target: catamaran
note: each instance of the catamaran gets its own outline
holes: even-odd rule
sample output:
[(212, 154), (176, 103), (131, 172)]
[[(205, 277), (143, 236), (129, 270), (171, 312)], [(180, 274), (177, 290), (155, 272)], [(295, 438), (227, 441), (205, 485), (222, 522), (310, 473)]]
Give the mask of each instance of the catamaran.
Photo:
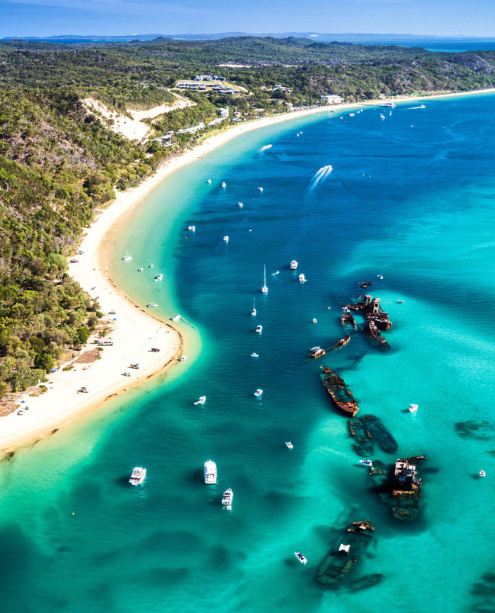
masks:
[(263, 294), (264, 293), (267, 294), (268, 292), (268, 288), (266, 284), (266, 264), (264, 267), (264, 284), (261, 290)]
[(253, 308), (251, 314), (254, 318), (256, 316), (257, 312), (255, 306), (255, 299), (253, 299)]

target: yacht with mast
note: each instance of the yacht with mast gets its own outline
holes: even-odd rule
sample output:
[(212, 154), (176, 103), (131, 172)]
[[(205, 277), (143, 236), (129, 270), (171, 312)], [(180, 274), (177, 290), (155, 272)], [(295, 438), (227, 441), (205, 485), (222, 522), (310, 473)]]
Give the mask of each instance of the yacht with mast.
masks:
[(263, 294), (264, 293), (267, 294), (268, 292), (268, 288), (266, 284), (266, 264), (264, 267), (264, 284), (261, 290)]

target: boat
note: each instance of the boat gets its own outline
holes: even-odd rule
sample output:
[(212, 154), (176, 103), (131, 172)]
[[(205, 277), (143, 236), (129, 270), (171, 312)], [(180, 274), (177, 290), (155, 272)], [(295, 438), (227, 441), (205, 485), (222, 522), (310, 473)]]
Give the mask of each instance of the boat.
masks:
[(253, 352), (251, 355), (252, 358), (258, 358), (259, 356), (259, 354)]
[(257, 312), (255, 306), (255, 299), (253, 299), (253, 308), (251, 314), (251, 316), (255, 317), (257, 314)]
[(397, 303), (401, 304), (405, 303), (405, 301), (401, 299), (400, 299), (396, 301), (398, 302)]
[(383, 275), (378, 274), (377, 277), (378, 279), (382, 280), (384, 279)]
[(229, 236), (224, 236), (223, 239), (224, 242), (228, 243), (229, 241)]
[(338, 539), (324, 560), (318, 571), (316, 576), (318, 581), (323, 584), (328, 585), (335, 584), (344, 578), (351, 570), (354, 565), (365, 552), (371, 542), (375, 528), (369, 520), (365, 520), (352, 523), (339, 535)]
[(143, 483), (146, 477), (146, 473), (147, 473), (146, 469), (141, 467), (135, 467), (132, 472), (129, 482), (130, 483), (135, 486), (136, 486)]
[(305, 565), (307, 562), (307, 560), (305, 556), (300, 552), (294, 552), (295, 557), (298, 559), (301, 564)]
[(261, 389), (257, 389), (255, 393), (254, 391), (254, 395), (256, 398), (260, 398), (262, 396), (263, 392), (263, 390)]
[(222, 499), (222, 504), (225, 510), (232, 510), (233, 490), (230, 488), (224, 492)]
[(310, 350), (309, 357), (313, 359), (316, 359), (325, 355), (326, 354), (325, 350), (318, 346), (314, 347)]
[(258, 187), (258, 190), (261, 192), (263, 192), (263, 190), (264, 192), (263, 187)]
[(358, 405), (351, 392), (347, 387), (343, 379), (334, 371), (327, 367), (319, 374), (323, 384), (330, 396), (332, 400), (339, 410), (348, 416), (354, 417), (359, 409)]
[(225, 188), (226, 186), (226, 182), (222, 182), (222, 188)]
[(358, 285), (359, 288), (365, 288), (370, 287), (374, 284), (371, 282), (362, 282), (358, 283)]
[(419, 502), (421, 494), (421, 478), (418, 471), (417, 464), (425, 459), (424, 456), (413, 456), (408, 459), (398, 459), (395, 464), (392, 493), (392, 511), (395, 518), (404, 521), (411, 521), (415, 519), (419, 512)]
[(396, 107), (395, 103), (391, 102), (384, 102), (384, 103), (380, 105), (380, 106), (388, 108), (396, 108)]
[(331, 347), (327, 349), (327, 351), (331, 351), (337, 349), (338, 349), (348, 344), (350, 340), (350, 335), (346, 335), (343, 339), (341, 339), (335, 343)]
[(264, 293), (266, 294), (268, 293), (268, 289), (266, 283), (266, 264), (264, 267), (264, 284), (261, 290), (263, 294)]
[(172, 317), (172, 321), (179, 321), (181, 319), (181, 315), (179, 314), (177, 314)]
[(314, 317), (312, 321), (315, 325), (317, 323), (317, 319), (315, 318)]
[(207, 181), (208, 184), (211, 184), (212, 182), (211, 178), (210, 180), (209, 178)]
[(155, 267), (154, 266), (151, 262), (148, 267), (151, 268)]
[(360, 462), (359, 463), (364, 465), (368, 467), (373, 467), (373, 463), (371, 460), (367, 459), (362, 459), (358, 461)]
[(148, 305), (147, 303), (147, 308), (154, 308), (158, 306), (156, 303), (149, 303)]
[(354, 318), (351, 312), (349, 311), (344, 311), (342, 315), (341, 320), (343, 326), (352, 326), (353, 328), (357, 328), (357, 326)]
[(363, 327), (363, 331), (368, 341), (372, 344), (378, 347), (379, 351), (384, 351), (391, 348), (389, 344), (385, 338), (381, 336), (380, 332), (373, 320), (368, 319)]
[(160, 274), (155, 277), (155, 281), (161, 281), (163, 278), (163, 274), (160, 273)]
[(384, 120), (385, 118), (386, 117), (382, 114), (380, 114), (380, 119)]
[(195, 232), (196, 228), (194, 225), (189, 225), (188, 227), (188, 231)]
[(217, 480), (217, 470), (216, 463), (211, 460), (209, 460), (204, 463), (204, 480), (206, 484), (216, 484)]
[(486, 477), (486, 472), (484, 470), (480, 470), (479, 473), (480, 477), (482, 478)]
[(292, 442), (288, 441), (290, 442), (285, 442), (286, 447), (289, 449), (293, 449), (293, 446)]
[(392, 327), (392, 322), (389, 320), (388, 315), (380, 306), (380, 298), (374, 298), (370, 295), (366, 295), (359, 298), (356, 306), (359, 308), (367, 320), (372, 320), (379, 330), (386, 331)]
[(241, 202), (238, 203), (239, 208), (243, 208), (243, 203)]
[(138, 271), (139, 272), (143, 272), (144, 269), (143, 268), (139, 268)]
[(350, 113), (349, 115), (350, 117), (354, 117), (355, 115), (355, 113)]
[(398, 446), (396, 440), (385, 427), (380, 419), (373, 415), (364, 415), (361, 419), (369, 434), (369, 438), (376, 442), (383, 451), (387, 453), (396, 453)]
[(258, 325), (256, 328), (256, 333), (261, 334), (262, 332), (262, 325)]
[(187, 360), (187, 356), (185, 355), (183, 356), (181, 356), (178, 361), (181, 363), (186, 361)]
[(300, 274), (298, 278), (299, 279), (299, 283), (301, 283), (301, 284), (306, 282), (306, 279), (304, 274)]
[(201, 396), (195, 403), (194, 401), (194, 405), (201, 405), (205, 404), (206, 400), (206, 396)]
[(294, 260), (292, 260), (290, 264), (290, 269), (292, 270), (296, 270), (298, 266), (298, 262)]
[(418, 409), (418, 405), (416, 404), (411, 404), (409, 407), (409, 412), (414, 413), (416, 413)]
[(373, 452), (373, 444), (372, 437), (367, 428), (364, 421), (360, 418), (353, 418), (348, 421), (348, 429), (353, 442), (352, 446), (357, 455), (363, 457), (370, 456)]
[(355, 593), (361, 590), (370, 588), (380, 583), (383, 579), (383, 574), (379, 573), (374, 573), (372, 574), (363, 576), (353, 582), (345, 588), (347, 592), (351, 593)]
[(130, 261), (132, 260), (132, 256), (130, 256), (130, 255), (126, 250), (126, 255), (121, 259), (125, 261)]

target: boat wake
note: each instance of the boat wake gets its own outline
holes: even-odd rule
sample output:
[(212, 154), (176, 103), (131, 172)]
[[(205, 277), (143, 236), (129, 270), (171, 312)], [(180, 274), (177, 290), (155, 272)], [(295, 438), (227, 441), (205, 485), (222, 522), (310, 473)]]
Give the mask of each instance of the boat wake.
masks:
[(262, 153), (267, 150), (271, 148), (272, 148), (272, 144), (269, 144), (264, 146), (259, 149), (259, 153)]
[(409, 107), (407, 109), (403, 109), (406, 110), (423, 109), (425, 108), (425, 105), (419, 105), (421, 106)]
[(309, 188), (309, 190), (314, 190), (321, 182), (325, 182), (330, 175), (333, 169), (331, 165), (328, 165), (321, 168), (316, 172), (311, 181)]

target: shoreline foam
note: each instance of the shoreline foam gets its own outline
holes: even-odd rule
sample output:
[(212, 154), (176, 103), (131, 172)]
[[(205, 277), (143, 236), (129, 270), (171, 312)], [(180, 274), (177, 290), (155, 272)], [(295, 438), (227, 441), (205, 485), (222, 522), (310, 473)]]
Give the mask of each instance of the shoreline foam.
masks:
[[(82, 240), (81, 248), (84, 252), (79, 262), (69, 266), (69, 272), (88, 294), (98, 297), (102, 310), (107, 313), (111, 310), (117, 310), (112, 337), (115, 343), (113, 347), (104, 347), (102, 358), (87, 367), (81, 366), (67, 372), (58, 371), (48, 376), (48, 381), (53, 383), (45, 394), (26, 400), (30, 410), (20, 417), (14, 412), (0, 419), (0, 450), (5, 451), (43, 437), (55, 428), (59, 428), (121, 393), (137, 386), (172, 364), (182, 350), (183, 337), (171, 326), (152, 315), (116, 287), (108, 273), (100, 263), (105, 237), (112, 226), (140, 202), (167, 177), (180, 168), (200, 158), (238, 136), (256, 129), (315, 114), (383, 104), (384, 99), (360, 103), (349, 103), (295, 111), (238, 125), (226, 131), (208, 138), (192, 149), (167, 162), (139, 186), (120, 193), (107, 209), (101, 212)], [(407, 96), (395, 98), (393, 102), (401, 102), (488, 93), (494, 93), (495, 89), (425, 96)], [(128, 369), (130, 362), (138, 362), (142, 367), (137, 371), (132, 371), (131, 378), (123, 377), (122, 372)], [(75, 391), (85, 385), (91, 391), (86, 395)], [(160, 353), (150, 353), (151, 346), (161, 347)], [(98, 294), (91, 291), (96, 284)], [(137, 328), (140, 332), (139, 337), (135, 332)]]

